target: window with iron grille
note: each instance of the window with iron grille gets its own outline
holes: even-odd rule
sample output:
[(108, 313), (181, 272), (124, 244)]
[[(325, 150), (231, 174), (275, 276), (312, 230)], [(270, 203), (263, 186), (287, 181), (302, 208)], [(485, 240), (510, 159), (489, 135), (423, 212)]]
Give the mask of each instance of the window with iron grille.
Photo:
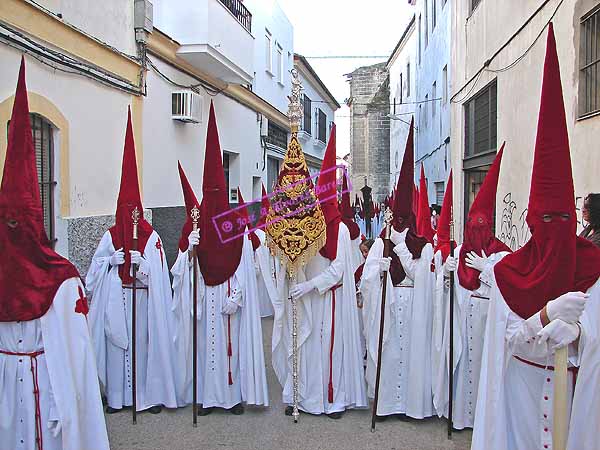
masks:
[(54, 244), (55, 240), (54, 219), (54, 189), (56, 182), (54, 179), (54, 169), (53, 159), (54, 155), (53, 140), (53, 127), (45, 118), (37, 114), (30, 114), (30, 118), (33, 136), (34, 145), (36, 156), (36, 162), (44, 219), (44, 226), (49, 239)]
[(306, 95), (304, 95), (303, 106), (303, 130), (310, 135), (312, 132), (311, 128), (312, 122), (312, 102), (310, 98)]
[(469, 157), (490, 152), (495, 150), (497, 145), (497, 83), (494, 81), (483, 89), (464, 105), (465, 115), (465, 157)]
[[(56, 241), (54, 225), (54, 189), (56, 182), (54, 179), (54, 166), (53, 162), (54, 154), (53, 129), (52, 124), (39, 114), (30, 113), (30, 122), (32, 131), (40, 195), (43, 211), (44, 228), (53, 247)], [(7, 123), (7, 136), (10, 122)]]
[(440, 181), (442, 182), (436, 182), (434, 183), (435, 187), (435, 191), (436, 199), (435, 203), (438, 205), (442, 205), (443, 203), (444, 196), (445, 192), (445, 185), (444, 181)]
[(278, 159), (271, 157), (267, 157), (267, 192), (270, 193), (272, 192), (277, 180), (279, 172), (279, 165), (280, 163)]
[(321, 110), (319, 108), (318, 113), (318, 140), (325, 143), (327, 138), (327, 117), (325, 113)]
[(269, 120), (268, 123), (268, 135), (266, 139), (268, 143), (281, 148), (284, 149), (287, 147), (287, 131), (274, 123), (273, 121)]
[(580, 39), (580, 59), (579, 94), (578, 98), (579, 106), (579, 117), (583, 117), (600, 112), (600, 77), (599, 73), (600, 63), (600, 52), (599, 48), (600, 42), (600, 5), (581, 18)]

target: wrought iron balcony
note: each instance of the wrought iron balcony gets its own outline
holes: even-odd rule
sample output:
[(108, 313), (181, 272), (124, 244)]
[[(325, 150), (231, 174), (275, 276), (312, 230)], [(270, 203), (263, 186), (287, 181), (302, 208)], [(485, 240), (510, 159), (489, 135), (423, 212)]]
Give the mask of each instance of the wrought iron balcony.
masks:
[(248, 10), (243, 4), (241, 0), (219, 0), (234, 16), (247, 31), (251, 33), (252, 15)]

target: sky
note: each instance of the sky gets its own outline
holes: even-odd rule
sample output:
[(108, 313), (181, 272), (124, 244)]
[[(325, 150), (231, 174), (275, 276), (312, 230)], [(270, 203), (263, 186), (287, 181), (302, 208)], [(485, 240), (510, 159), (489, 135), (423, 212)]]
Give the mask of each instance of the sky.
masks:
[(346, 59), (320, 59), (308, 58), (309, 63), (342, 106), (336, 113), (337, 139), (337, 155), (342, 156), (350, 152), (349, 140), (350, 134), (349, 108), (342, 103), (350, 96), (348, 80), (344, 75), (351, 72), (357, 68), (386, 61), (402, 35), (412, 16), (414, 7), (409, 5), (407, 0), (371, 0), (367, 2), (356, 0), (277, 0), (294, 26), (294, 51), (307, 57), (316, 56), (385, 56), (384, 58)]

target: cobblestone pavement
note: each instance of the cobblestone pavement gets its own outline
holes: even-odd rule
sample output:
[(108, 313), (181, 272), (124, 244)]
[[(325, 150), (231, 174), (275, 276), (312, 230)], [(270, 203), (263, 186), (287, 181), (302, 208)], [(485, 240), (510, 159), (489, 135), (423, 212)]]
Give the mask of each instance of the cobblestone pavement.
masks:
[(281, 390), (270, 364), (270, 341), (273, 319), (263, 319), (263, 328), (271, 406), (267, 408), (247, 408), (243, 416), (234, 416), (226, 412), (216, 412), (208, 416), (198, 418), (198, 428), (192, 428), (192, 407), (164, 411), (160, 415), (139, 414), (137, 426), (132, 425), (130, 411), (107, 416), (108, 431), (112, 450), (274, 450), (335, 450), (339, 449), (384, 450), (468, 450), (470, 446), (471, 431), (456, 432), (452, 441), (447, 441), (445, 422), (434, 418), (422, 421), (402, 422), (394, 418), (378, 424), (375, 434), (370, 432), (370, 412), (366, 410), (349, 411), (341, 420), (333, 420), (323, 416), (301, 415), (299, 423), (295, 425), (291, 418), (283, 415), (284, 408), (281, 402)]

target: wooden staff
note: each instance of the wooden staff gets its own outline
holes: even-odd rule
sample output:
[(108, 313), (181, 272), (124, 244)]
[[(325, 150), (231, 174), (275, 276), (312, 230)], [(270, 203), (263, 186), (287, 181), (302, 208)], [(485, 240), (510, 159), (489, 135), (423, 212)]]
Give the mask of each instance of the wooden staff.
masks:
[[(453, 315), (454, 311), (454, 271), (450, 271), (449, 286), (450, 291), (449, 304), (449, 357), (448, 378), (449, 382), (448, 387), (448, 412), (447, 431), (448, 439), (452, 439), (453, 423), (453, 366), (454, 362), (453, 358), (454, 342), (454, 337), (453, 333), (454, 329), (454, 319)], [(453, 209), (451, 206), (450, 219), (450, 253), (451, 257), (454, 257), (454, 232)]]
[[(133, 275), (132, 286), (132, 364), (132, 416), (133, 424), (137, 424), (137, 399), (136, 354), (136, 309), (137, 303), (136, 296), (137, 288), (136, 283), (137, 269), (137, 264), (132, 264), (132, 271)], [(138, 249), (138, 225), (140, 216), (140, 212), (136, 205), (132, 213), (133, 230), (132, 250), (137, 251)]]
[(555, 354), (554, 377), (554, 384), (553, 388), (554, 392), (553, 407), (553, 430), (552, 434), (553, 444), (552, 448), (555, 450), (565, 450), (567, 441), (567, 393), (568, 369), (567, 365), (568, 361), (568, 346), (556, 350)]
[[(374, 398), (371, 425), (371, 432), (375, 431), (377, 411), (379, 398), (379, 391), (381, 371), (382, 352), (385, 317), (385, 311), (387, 288), (387, 280), (388, 272), (383, 273), (382, 297), (381, 302), (380, 327), (378, 345), (378, 353), (376, 371), (375, 393)], [(383, 256), (387, 258), (389, 255), (389, 242), (391, 231), (391, 224), (393, 216), (391, 209), (388, 207), (385, 212), (384, 216), (385, 224), (385, 230), (384, 249)]]
[[(193, 346), (193, 426), (197, 428), (197, 418), (198, 414), (197, 403), (197, 384), (198, 354), (197, 335), (198, 331), (197, 322), (197, 297), (198, 269), (197, 264), (198, 260), (196, 246), (194, 246), (192, 250), (193, 268)], [(195, 205), (190, 212), (190, 216), (192, 220), (193, 227), (193, 231), (197, 231), (198, 227), (198, 221), (200, 217), (200, 211)]]

